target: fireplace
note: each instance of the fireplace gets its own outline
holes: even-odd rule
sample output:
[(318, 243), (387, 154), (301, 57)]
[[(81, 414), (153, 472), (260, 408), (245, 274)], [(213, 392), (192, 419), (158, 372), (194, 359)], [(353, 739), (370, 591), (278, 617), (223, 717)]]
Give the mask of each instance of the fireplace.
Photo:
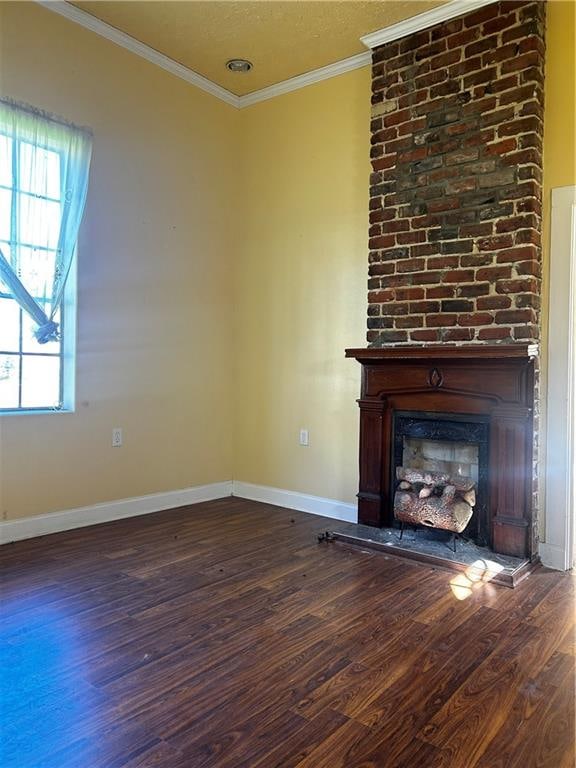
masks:
[(479, 544), (489, 546), (496, 553), (532, 559), (536, 553), (535, 479), (533, 465), (534, 362), (536, 351), (533, 344), (451, 346), (447, 345), (378, 347), (346, 350), (347, 356), (357, 359), (362, 365), (360, 408), (360, 428), (358, 514), (360, 524), (381, 527), (394, 525), (394, 500), (398, 466), (406, 467), (406, 462), (416, 462), (414, 469), (473, 477), (477, 494), (467, 533)]
[[(473, 493), (472, 517), (465, 527), (465, 534), (481, 547), (490, 544), (490, 529), (487, 512), (489, 448), (489, 419), (486, 415), (412, 412), (394, 412), (392, 431), (393, 459), (391, 466), (390, 486), (394, 495), (402, 481), (398, 476), (399, 470), (410, 470), (428, 474), (432, 477), (452, 479), (452, 483), (437, 484), (436, 494), (441, 487), (457, 484), (458, 479), (469, 479), (468, 485)], [(390, 501), (394, 507), (394, 497)]]
[(542, 168), (545, 3), (529, 0), (513, 3), (501, 1), (382, 44), (373, 50), (369, 208), (367, 349), (346, 350), (362, 364), (358, 507), (360, 524), (389, 528), (393, 526), (397, 480), (406, 484), (395, 508), (402, 517), (433, 523), (435, 509), (441, 524), (459, 526), (471, 509), (465, 532), (500, 555), (529, 559), (536, 557), (538, 383), (536, 357), (540, 331)]

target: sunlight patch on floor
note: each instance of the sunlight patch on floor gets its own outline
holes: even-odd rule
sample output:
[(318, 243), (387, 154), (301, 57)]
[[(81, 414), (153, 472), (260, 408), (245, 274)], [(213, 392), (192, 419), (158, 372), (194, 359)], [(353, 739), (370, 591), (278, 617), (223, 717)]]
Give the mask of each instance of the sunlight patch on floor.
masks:
[(474, 591), (481, 588), (503, 570), (503, 567), (497, 563), (486, 559), (476, 561), (467, 567), (465, 571), (454, 576), (450, 581), (450, 587), (454, 596), (457, 600), (462, 601), (469, 598)]

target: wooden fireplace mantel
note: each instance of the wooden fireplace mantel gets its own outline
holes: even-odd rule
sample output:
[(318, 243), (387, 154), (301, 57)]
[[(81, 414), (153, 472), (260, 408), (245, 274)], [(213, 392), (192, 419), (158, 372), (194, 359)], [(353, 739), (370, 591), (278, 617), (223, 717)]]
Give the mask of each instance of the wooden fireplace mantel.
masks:
[(487, 419), (489, 423), (489, 458), (488, 509), (491, 533), (491, 545), (495, 552), (524, 557), (534, 556), (533, 529), (535, 521), (533, 498), (533, 421), (535, 344), (473, 345), (458, 346), (440, 345), (383, 347), (346, 350), (346, 356), (357, 359), (362, 365), (360, 408), (359, 494), (359, 523), (376, 526), (391, 525), (393, 521), (392, 446), (395, 412), (425, 412)]
[(429, 360), (434, 359), (456, 359), (460, 361), (465, 360), (518, 358), (523, 359), (531, 359), (537, 356), (538, 352), (537, 347), (534, 343), (519, 343), (517, 344), (471, 344), (458, 346), (454, 345), (433, 345), (357, 348), (345, 349), (345, 356), (356, 359), (360, 362), (367, 362), (380, 360), (417, 359)]

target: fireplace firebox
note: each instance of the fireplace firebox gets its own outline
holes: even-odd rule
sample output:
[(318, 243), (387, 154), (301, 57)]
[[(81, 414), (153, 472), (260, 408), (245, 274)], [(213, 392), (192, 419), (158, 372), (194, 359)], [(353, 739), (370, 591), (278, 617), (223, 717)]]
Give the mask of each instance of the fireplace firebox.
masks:
[(399, 486), (398, 473), (399, 468), (431, 473), (433, 477), (468, 478), (474, 491), (473, 515), (465, 528), (466, 536), (473, 539), (478, 546), (490, 545), (490, 529), (487, 512), (488, 492), (489, 436), (489, 419), (486, 415), (409, 412), (394, 412), (392, 430), (393, 452), (390, 483), (393, 495)]
[(533, 344), (477, 345), (456, 346), (444, 345), (380, 347), (347, 350), (346, 355), (358, 360), (362, 366), (360, 417), (358, 523), (377, 527), (392, 526), (394, 522), (394, 500), (397, 467), (416, 462), (415, 469), (474, 478), (477, 491), (469, 532), (476, 543), (489, 545), (496, 553), (532, 559), (536, 556), (536, 484), (534, 470), (534, 363), (536, 350)]

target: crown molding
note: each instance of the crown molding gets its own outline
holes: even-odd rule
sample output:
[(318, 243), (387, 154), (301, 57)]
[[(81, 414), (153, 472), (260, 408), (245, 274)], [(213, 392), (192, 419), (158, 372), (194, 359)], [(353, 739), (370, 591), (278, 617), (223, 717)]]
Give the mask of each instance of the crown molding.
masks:
[(143, 58), (191, 84), (237, 108), (244, 108), (256, 103), (281, 95), (370, 64), (372, 55), (368, 52), (364, 52), (242, 96), (238, 96), (190, 69), (121, 31), (63, 0), (35, 0), (38, 4), (72, 21)]
[(39, 5), (68, 19), (143, 58), (204, 91), (237, 108), (240, 106), (239, 97), (208, 79), (121, 31), (74, 6), (63, 0), (35, 0)]
[[(228, 90), (121, 31), (63, 0), (34, 0), (41, 6), (103, 37), (238, 109), (246, 107), (371, 64), (371, 51), (364, 52), (242, 96), (235, 95)], [(443, 5), (362, 37), (361, 42), (370, 49), (492, 3), (498, 0), (450, 0)]]
[(364, 52), (331, 64), (291, 78), (254, 92), (239, 97), (239, 108), (244, 108), (265, 100), (278, 96), (339, 75), (371, 64), (371, 52)]
[(498, 1), (496, 0), (450, 0), (441, 6), (427, 11), (361, 37), (361, 41), (368, 49), (373, 49), (381, 45), (401, 38), (407, 35), (427, 28)]

